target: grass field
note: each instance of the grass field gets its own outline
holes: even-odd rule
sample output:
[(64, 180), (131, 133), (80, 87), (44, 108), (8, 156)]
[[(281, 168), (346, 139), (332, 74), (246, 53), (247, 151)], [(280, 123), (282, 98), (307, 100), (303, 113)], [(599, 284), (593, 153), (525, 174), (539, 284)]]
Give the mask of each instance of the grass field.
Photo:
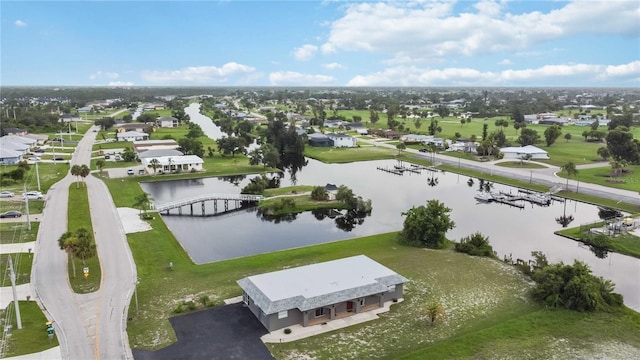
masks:
[(524, 161), (503, 161), (495, 164), (498, 166), (510, 168), (537, 169), (541, 169), (546, 168), (546, 166), (535, 163)]
[(17, 223), (0, 223), (0, 244), (20, 243), (27, 242), (36, 241), (37, 235), (39, 228), (40, 222), (31, 222), (31, 230), (28, 230), (27, 223), (25, 222), (19, 222)]
[(388, 159), (394, 159), (398, 153), (397, 150), (393, 150), (385, 147), (365, 146), (354, 148), (338, 148), (305, 146), (305, 156), (327, 163), (343, 163), (359, 161), (379, 160)]
[[(69, 281), (74, 292), (79, 293), (87, 293), (95, 291), (99, 288), (101, 280), (101, 272), (99, 259), (97, 255), (89, 259), (83, 264), (81, 260), (74, 257), (70, 258), (68, 266)], [(68, 220), (68, 231), (74, 232), (83, 227), (93, 234), (93, 231), (86, 186), (78, 182), (70, 184), (69, 189)], [(90, 271), (89, 277), (85, 278), (82, 271), (84, 266), (89, 267)], [(75, 262), (76, 273), (73, 272)]]
[[(626, 172), (624, 176), (616, 177), (611, 177), (611, 166), (606, 166), (587, 169), (580, 169), (577, 175), (570, 179), (610, 187), (632, 191), (636, 192), (636, 191), (640, 192), (640, 165), (631, 165), (624, 168)], [(565, 178), (567, 177), (566, 173), (559, 171), (558, 176)]]
[[(11, 210), (16, 210), (21, 212), (26, 216), (26, 210), (24, 201), (0, 201), (0, 212), (5, 212)], [(44, 205), (44, 200), (31, 200), (27, 203), (29, 203), (29, 213), (31, 214), (42, 213)]]
[(11, 337), (7, 345), (6, 351), (4, 355), (7, 357), (11, 357), (39, 352), (55, 347), (59, 345), (58, 341), (56, 336), (49, 342), (45, 324), (48, 321), (35, 301), (19, 301), (19, 307), (21, 315), (22, 329), (17, 329), (17, 323), (15, 317), (15, 311), (12, 303), (5, 309), (0, 312), (0, 319), (4, 320), (8, 319), (12, 326)]
[[(65, 177), (69, 170), (69, 165), (65, 162), (57, 162), (55, 163), (40, 163), (38, 166), (38, 170), (42, 192), (46, 193), (53, 184)], [(23, 192), (25, 186), (28, 191), (37, 190), (36, 166), (30, 165), (28, 170), (24, 175), (23, 179), (18, 181), (12, 185), (3, 185), (1, 189), (11, 191), (17, 194)], [(0, 173), (8, 172), (17, 168), (17, 165), (3, 165), (0, 169)]]
[(8, 274), (9, 274), (8, 267), (8, 257), (12, 256), (13, 266), (16, 278), (16, 285), (26, 284), (30, 282), (30, 278), (33, 259), (33, 254), (23, 253), (13, 253), (11, 254), (0, 254), (0, 264), (2, 268), (7, 270), (7, 274), (6, 278), (3, 278), (4, 284), (1, 286), (12, 286)]
[[(609, 237), (610, 241), (610, 250), (614, 252), (638, 258), (640, 258), (640, 237), (630, 234), (625, 234), (613, 237)], [(581, 227), (574, 227), (555, 232), (560, 235), (580, 242), (589, 233), (581, 232)], [(597, 226), (601, 227), (605, 224), (603, 222)]]

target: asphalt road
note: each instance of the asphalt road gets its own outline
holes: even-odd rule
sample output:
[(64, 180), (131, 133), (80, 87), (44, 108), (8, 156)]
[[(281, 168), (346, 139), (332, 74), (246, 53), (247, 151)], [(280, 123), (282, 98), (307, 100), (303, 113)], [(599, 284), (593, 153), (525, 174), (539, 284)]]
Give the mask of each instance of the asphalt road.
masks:
[[(91, 294), (75, 295), (69, 287), (67, 277), (67, 255), (57, 247), (57, 240), (67, 227), (68, 189), (75, 178), (68, 174), (64, 179), (53, 186), (49, 191), (38, 235), (33, 266), (32, 285), (37, 296), (50, 318), (54, 321), (61, 347), (62, 357), (70, 359), (133, 359), (126, 333), (126, 321), (128, 308), (135, 284), (136, 270), (123, 228), (109, 192), (103, 182), (89, 175), (86, 180), (93, 228), (101, 269), (93, 269), (89, 271), (102, 271), (102, 281), (99, 290)], [(92, 145), (95, 139), (96, 133), (88, 131), (78, 145), (70, 164), (89, 164)]]

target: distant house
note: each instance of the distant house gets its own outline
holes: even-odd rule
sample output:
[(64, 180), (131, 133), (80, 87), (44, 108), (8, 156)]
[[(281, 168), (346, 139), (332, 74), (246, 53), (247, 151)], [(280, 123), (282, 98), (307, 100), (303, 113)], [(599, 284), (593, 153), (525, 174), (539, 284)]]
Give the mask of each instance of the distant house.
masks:
[(166, 128), (175, 128), (179, 126), (179, 121), (177, 118), (173, 117), (165, 116), (166, 117), (161, 117), (157, 119), (155, 123), (157, 127)]
[(339, 148), (346, 147), (357, 147), (357, 139), (352, 136), (346, 134), (340, 133), (329, 133), (325, 135), (333, 142), (333, 147)]
[(40, 134), (24, 134), (26, 135), (21, 135), (27, 138), (36, 140), (36, 144), (39, 145), (43, 145), (49, 138), (49, 136), (48, 135)]
[(28, 131), (23, 129), (17, 128), (6, 128), (2, 129), (2, 135), (25, 135), (29, 132)]
[(177, 150), (179, 147), (178, 143), (172, 139), (164, 139), (160, 140), (144, 140), (134, 141), (133, 144), (134, 151), (137, 153), (140, 153), (151, 150)]
[(143, 132), (150, 127), (150, 125), (143, 123), (123, 123), (125, 124), (121, 124), (117, 125), (116, 130), (118, 132), (123, 132), (132, 131)]
[(149, 158), (168, 157), (177, 157), (185, 155), (181, 152), (181, 151), (173, 149), (153, 149), (149, 150), (143, 151), (137, 154), (139, 159)]
[(327, 135), (320, 133), (313, 133), (307, 135), (308, 139), (308, 143), (310, 146), (321, 147), (329, 147), (333, 146), (333, 142)]
[(92, 111), (93, 107), (91, 106), (86, 106), (84, 107), (78, 108), (77, 112), (78, 111), (80, 113), (88, 113)]
[(69, 122), (80, 121), (81, 119), (81, 117), (79, 115), (75, 114), (64, 114), (60, 116), (60, 122), (68, 123)]
[(8, 149), (3, 146), (0, 146), (0, 164), (3, 165), (11, 165), (16, 164), (22, 160), (22, 157), (23, 153), (15, 150)]
[(128, 131), (124, 132), (119, 132), (115, 135), (117, 135), (117, 140), (120, 141), (127, 141), (131, 142), (141, 140), (146, 140), (149, 138), (149, 134), (143, 132), (133, 131)]
[(509, 147), (501, 148), (499, 152), (503, 153), (505, 159), (521, 159), (529, 155), (532, 160), (541, 159), (549, 159), (548, 153), (544, 150), (532, 145), (528, 145), (521, 147)]
[(363, 255), (351, 257), (246, 277), (237, 281), (243, 292), (243, 301), (269, 332), (294, 325), (308, 326), (325, 323), (335, 319), (375, 310), (402, 298), (404, 285), (409, 280), (390, 269)]
[(160, 173), (183, 172), (202, 171), (204, 160), (196, 155), (185, 155), (181, 156), (171, 156), (149, 157), (144, 157), (140, 159), (148, 173), (153, 173), (153, 164), (155, 159), (157, 165), (156, 172)]
[(327, 183), (325, 187), (326, 190), (328, 195), (328, 200), (335, 200), (337, 192), (338, 192), (338, 187), (334, 184)]
[(400, 141), (402, 141), (409, 144), (413, 143), (416, 144), (423, 143), (425, 144), (434, 139), (434, 136), (429, 135), (409, 134), (405, 134), (400, 137)]

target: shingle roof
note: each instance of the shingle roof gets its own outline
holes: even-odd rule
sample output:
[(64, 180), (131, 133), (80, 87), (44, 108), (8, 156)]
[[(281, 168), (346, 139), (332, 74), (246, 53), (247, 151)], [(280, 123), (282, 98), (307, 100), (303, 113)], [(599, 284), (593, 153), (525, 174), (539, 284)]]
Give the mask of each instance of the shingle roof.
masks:
[(324, 306), (388, 291), (389, 287), (406, 282), (409, 280), (384, 266), (363, 255), (351, 257), (247, 277), (237, 281), (240, 286), (253, 300), (258, 307), (266, 314), (272, 314), (281, 311), (295, 308), (305, 311)]

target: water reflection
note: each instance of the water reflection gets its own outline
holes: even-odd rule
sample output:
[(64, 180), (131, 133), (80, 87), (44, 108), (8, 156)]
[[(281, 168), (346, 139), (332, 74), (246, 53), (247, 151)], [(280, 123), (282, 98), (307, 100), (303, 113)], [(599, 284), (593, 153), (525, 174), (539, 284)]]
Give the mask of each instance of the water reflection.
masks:
[[(322, 186), (328, 183), (346, 185), (359, 195), (375, 204), (376, 210), (363, 219), (351, 219), (347, 232), (337, 228), (336, 220), (317, 212), (299, 213), (293, 222), (282, 220), (278, 223), (260, 220), (255, 213), (240, 212), (232, 216), (215, 218), (165, 217), (165, 222), (197, 264), (297, 247), (401, 230), (403, 221), (401, 213), (414, 206), (424, 205), (429, 199), (438, 199), (454, 210), (451, 215), (457, 226), (446, 234), (448, 238), (456, 240), (475, 232), (480, 232), (491, 239), (491, 244), (501, 259), (504, 254), (513, 254), (513, 258), (530, 259), (532, 250), (546, 253), (550, 261), (570, 263), (577, 259), (589, 264), (595, 274), (613, 280), (617, 285), (616, 290), (624, 295), (627, 306), (640, 308), (640, 285), (637, 280), (640, 273), (640, 260), (611, 252), (604, 258), (577, 242), (554, 235), (554, 231), (562, 229), (563, 225), (555, 221), (559, 214), (573, 217), (572, 227), (600, 220), (597, 206), (570, 200), (566, 203), (554, 201), (548, 206), (530, 205), (521, 209), (490, 203), (477, 203), (475, 197), (479, 181), (471, 179), (458, 183), (458, 174), (438, 174), (438, 191), (433, 191), (425, 184), (431, 175), (427, 173), (400, 176), (377, 170), (377, 167), (392, 168), (395, 160), (374, 161), (345, 164), (325, 164), (310, 159), (308, 164), (296, 174), (298, 185)], [(159, 204), (208, 193), (239, 193), (239, 187), (245, 186), (254, 175), (250, 175), (236, 185), (217, 178), (203, 179), (204, 185), (193, 186), (182, 180), (141, 184)], [(493, 192), (515, 192), (519, 189), (491, 182)], [(282, 186), (291, 186), (293, 182), (285, 176), (282, 180)]]

